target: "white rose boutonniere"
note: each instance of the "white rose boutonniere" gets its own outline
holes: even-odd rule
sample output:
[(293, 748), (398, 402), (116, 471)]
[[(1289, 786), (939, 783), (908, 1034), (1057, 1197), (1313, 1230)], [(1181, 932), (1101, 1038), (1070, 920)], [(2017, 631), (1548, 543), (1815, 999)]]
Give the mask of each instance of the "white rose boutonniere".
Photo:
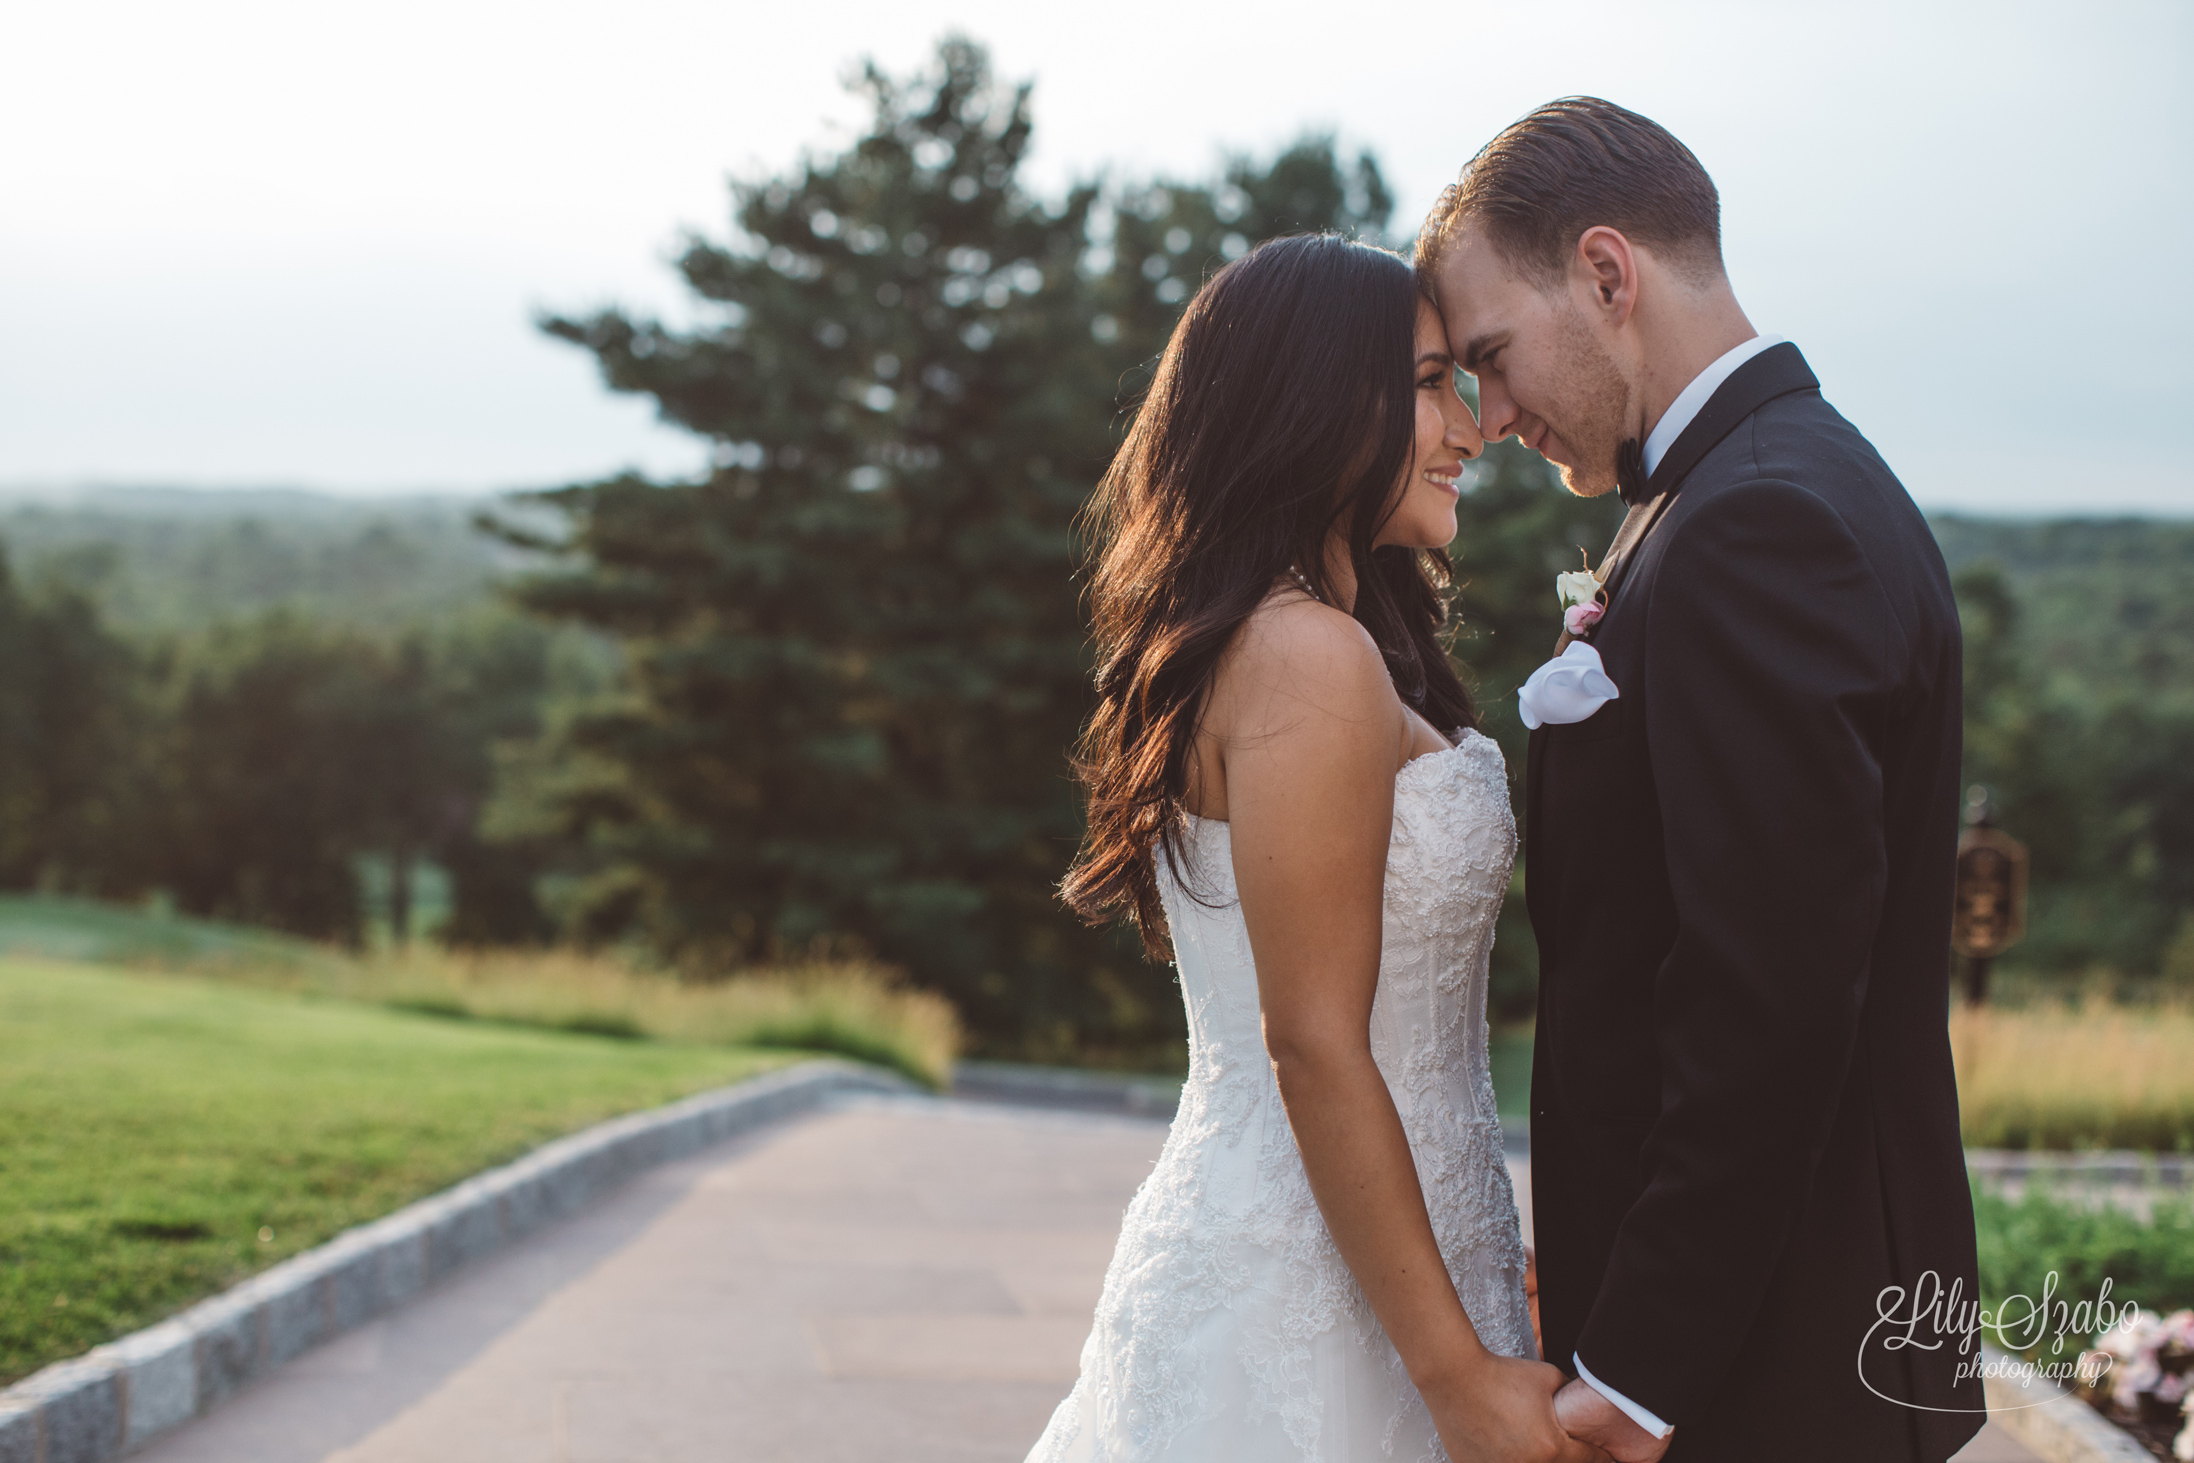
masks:
[(1603, 610), (1600, 600), (1602, 585), (1597, 576), (1587, 570), (1565, 572), (1557, 576), (1556, 586), (1558, 596), (1564, 607), (1563, 627), (1572, 638), (1578, 637), (1601, 618)]
[(1580, 570), (1563, 573), (1557, 576), (1556, 586), (1558, 597), (1565, 609), (1595, 602), (1601, 588), (1599, 580), (1591, 571)]

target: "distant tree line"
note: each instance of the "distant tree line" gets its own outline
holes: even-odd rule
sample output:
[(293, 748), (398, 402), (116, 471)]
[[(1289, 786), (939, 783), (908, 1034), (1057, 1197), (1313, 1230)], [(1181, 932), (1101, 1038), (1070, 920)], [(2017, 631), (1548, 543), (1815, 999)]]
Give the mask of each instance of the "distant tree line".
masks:
[[(1314, 228), (1381, 237), (1393, 206), (1375, 162), (1318, 137), (1198, 181), (1093, 179), (1046, 198), (1021, 179), (1031, 128), (1029, 89), (998, 84), (980, 47), (952, 40), (919, 77), (863, 76), (872, 122), (845, 150), (737, 186), (730, 236), (690, 239), (678, 263), (701, 323), (681, 329), (615, 309), (541, 324), (594, 355), (612, 389), (652, 396), (663, 418), (710, 441), (713, 466), (695, 481), (660, 483), (629, 475), (517, 499), (481, 521), (510, 563), (501, 603), (403, 589), (398, 538), (335, 559), (360, 578), (280, 569), (259, 537), (226, 542), (208, 574), (252, 614), (112, 628), (100, 604), (201, 606), (214, 590), (119, 592), (113, 567), (56, 550), (24, 584), (0, 576), (0, 888), (166, 897), (185, 910), (355, 941), (368, 921), (366, 869), (380, 870), (379, 916), (411, 927), (413, 872), (430, 868), (450, 886), (440, 937), (465, 943), (565, 939), (636, 946), (696, 979), (818, 951), (874, 954), (953, 998), (986, 1052), (1138, 1062), (1175, 1052), (1184, 1026), (1172, 980), (1115, 933), (1082, 929), (1053, 897), (1080, 830), (1063, 756), (1089, 704), (1077, 516), (1183, 303), (1210, 272), (1263, 237)], [(2194, 883), (2194, 728), (2180, 662), (2100, 688), (2048, 668), (2056, 610), (2025, 616), (2019, 572), (1972, 533), (1952, 546), (1969, 633), (1970, 773), (1996, 787), (2007, 825), (2037, 847), (2035, 960), (2148, 973), (2167, 966)], [(1619, 506), (1570, 498), (1537, 457), (1507, 442), (1474, 467), (1455, 547), (1457, 650), (1519, 781), (1525, 751), (1512, 690), (1548, 652), (1558, 628), (1551, 576), (1607, 544)], [(1494, 954), (1497, 1017), (1529, 1015), (1536, 959), (1519, 897), (1504, 914)], [(463, 552), (412, 553), (443, 587), (475, 571)], [(133, 554), (175, 553), (139, 533)]]
[(362, 861), (374, 859), (385, 872), (384, 916), (398, 939), (411, 934), (414, 872), (429, 863), (450, 881), (450, 907), (438, 933), (452, 939), (493, 942), (547, 938), (554, 933), (533, 891), (536, 869), (479, 836), (480, 815), (493, 790), (495, 744), (536, 732), (549, 679), (550, 632), (488, 603), (444, 622), (380, 636), (279, 611), (185, 635), (126, 636), (106, 626), (91, 595), (57, 574), (24, 587), (0, 555), (0, 889), (135, 899), (158, 893), (182, 911), (355, 944), (363, 934)]

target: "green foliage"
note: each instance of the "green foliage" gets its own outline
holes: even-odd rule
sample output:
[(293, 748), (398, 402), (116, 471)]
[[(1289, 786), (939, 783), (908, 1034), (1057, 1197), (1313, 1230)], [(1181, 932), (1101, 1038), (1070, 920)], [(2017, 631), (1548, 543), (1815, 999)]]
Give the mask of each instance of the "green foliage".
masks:
[(2159, 1201), (2145, 1220), (2122, 1209), (2054, 1193), (2039, 1184), (2030, 1184), (2018, 1200), (2010, 1200), (1975, 1185), (1974, 1198), (1981, 1292), (1992, 1307), (2010, 1295), (2039, 1299), (2046, 1277), (2053, 1271), (2058, 1275), (2057, 1295), (2072, 1302), (2095, 1299), (2106, 1278), (2117, 1303), (2134, 1302), (2150, 1311), (2165, 1312), (2194, 1305), (2194, 1203), (2183, 1197)]
[(401, 746), (407, 718), (381, 694), (387, 688), (400, 697), (409, 689), (371, 641), (279, 615), (241, 627), (225, 627), (201, 646), (181, 675), (178, 698), (159, 758), (167, 816), (160, 871), (179, 908), (191, 914), (356, 942), (362, 914), (354, 857), (381, 801), (402, 798), (402, 791), (377, 785), (400, 759), (380, 756), (391, 736)]
[(1495, 1029), (1490, 1035), (1489, 1054), (1491, 1078), (1496, 1092), (1498, 1112), (1505, 1119), (1527, 1119), (1530, 1111), (1529, 1098), (1533, 1057), (1533, 1029), (1527, 1026), (1509, 1026)]
[(1176, 999), (1120, 942), (1081, 929), (1052, 896), (1080, 832), (1063, 758), (1088, 705), (1085, 635), (1072, 577), (1081, 558), (1073, 521), (1112, 452), (1115, 392), (1153, 358), (1201, 272), (1278, 228), (1376, 226), (1391, 205), (1372, 163), (1341, 164), (1326, 141), (1303, 143), (1263, 171), (1238, 162), (1218, 187), (1076, 188), (1056, 204), (1029, 194), (1018, 179), (1030, 132), (1027, 90), (996, 85), (979, 48), (949, 41), (931, 74), (909, 83), (866, 72), (873, 125), (847, 152), (736, 187), (738, 233), (730, 242), (690, 241), (680, 268), (713, 320), (689, 333), (614, 311), (544, 327), (594, 352), (613, 388), (653, 395), (664, 418), (715, 440), (718, 469), (701, 483), (661, 486), (630, 477), (546, 495), (568, 518), (571, 567), (530, 579), (521, 602), (621, 636), (633, 677), (627, 697), (571, 717), (538, 774), (543, 799), (510, 823), (584, 841), (590, 854), (572, 900), (576, 926), (598, 935), (639, 927), (666, 951), (713, 970), (850, 938), (952, 996), (986, 1040), (1035, 1055), (1082, 1044), (1138, 1051), (1179, 1032)]
[(2194, 524), (2074, 520), (2026, 524), (1943, 517), (1933, 525), (1952, 565), (1966, 636), (1966, 776), (1992, 789), (2001, 825), (2028, 844), (2033, 856), (2030, 930), (2010, 963), (2066, 978), (2101, 966), (2141, 984), (2157, 974), (2194, 898)]
[(366, 1006), (71, 966), (0, 960), (0, 1384), (149, 1323), (273, 1263), (569, 1131), (761, 1072), (786, 1058), (748, 1051), (577, 1036), (410, 1016)]
[(410, 931), (410, 893), (417, 866), (431, 860), (454, 886), (446, 937), (462, 943), (536, 941), (553, 932), (534, 895), (539, 860), (527, 849), (484, 842), (476, 828), (496, 775), (495, 744), (534, 735), (551, 687), (599, 683), (599, 660), (582, 640), (482, 600), (429, 626), (345, 628), (284, 609), (171, 635), (117, 636), (65, 553), (48, 553), (32, 591), (19, 591), (0, 550), (0, 888), (135, 898), (161, 890), (182, 910), (318, 938), (357, 941), (363, 929), (359, 866), (370, 854), (389, 870), (388, 921), (399, 941)]
[(474, 826), (493, 779), (492, 742), (533, 732), (547, 676), (547, 634), (540, 626), (484, 609), (433, 634), (412, 630), (391, 642), (276, 612), (262, 619), (214, 628), (193, 640), (169, 677), (164, 716), (152, 748), (160, 838), (148, 874), (185, 912), (355, 943), (361, 935), (360, 857), (385, 853), (391, 865), (390, 921), (399, 939), (408, 933), (411, 873), (418, 859), (434, 857), (454, 875), (456, 937), (523, 939), (547, 933), (530, 893), (530, 868), (506, 872), (515, 855), (480, 843)]
[(2194, 1004), (2194, 910), (2182, 915), (2176, 934), (2164, 952), (2159, 975), (2159, 983), (2166, 998), (2185, 1004)]
[(0, 890), (57, 887), (113, 893), (132, 884), (132, 787), (126, 773), (138, 669), (132, 650), (103, 629), (95, 604), (80, 590), (50, 579), (27, 595), (19, 590), (0, 548)]
[(2152, 687), (2179, 698), (2194, 694), (2194, 523), (2147, 519), (1989, 520), (1941, 514), (1930, 522), (1953, 570), (1984, 561), (1998, 565), (2021, 603), (2021, 632), (2032, 674), (2042, 686), (2100, 698), (2135, 687)]

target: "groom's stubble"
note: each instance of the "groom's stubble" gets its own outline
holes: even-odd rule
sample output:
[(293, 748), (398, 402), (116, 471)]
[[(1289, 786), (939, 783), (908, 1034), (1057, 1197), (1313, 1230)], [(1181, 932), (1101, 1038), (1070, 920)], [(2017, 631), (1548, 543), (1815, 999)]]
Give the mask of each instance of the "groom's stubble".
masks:
[(1618, 362), (1574, 302), (1566, 302), (1559, 315), (1558, 373), (1552, 398), (1539, 413), (1572, 461), (1553, 460), (1567, 489), (1579, 497), (1599, 497), (1617, 487), (1617, 461), (1622, 442), (1629, 436), (1632, 389)]

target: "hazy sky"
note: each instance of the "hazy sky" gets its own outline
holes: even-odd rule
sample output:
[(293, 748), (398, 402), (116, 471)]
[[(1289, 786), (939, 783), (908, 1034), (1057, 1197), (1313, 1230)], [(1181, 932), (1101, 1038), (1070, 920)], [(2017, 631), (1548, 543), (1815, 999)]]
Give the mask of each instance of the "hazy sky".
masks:
[(1924, 505), (1990, 511), (2194, 510), (2186, 243), (2193, 236), (2194, 6), (2183, 0), (2059, 3), (1456, 3), (1385, 7), (1132, 0), (1077, 7), (1000, 0), (747, 3), (384, 0), (372, 6), (203, 0), (15, 6), (0, 70), (0, 483), (99, 481), (310, 486), (349, 492), (546, 485), (637, 465), (677, 472), (700, 458), (690, 439), (654, 426), (648, 404), (603, 392), (588, 357), (534, 332), (532, 312), (615, 301), (676, 311), (679, 291), (664, 262), (681, 229), (722, 230), (728, 173), (774, 168), (850, 134), (862, 115), (839, 82), (864, 53), (903, 71), (954, 27), (990, 43), (1002, 74), (1036, 80), (1037, 182), (1050, 187), (1103, 166), (1202, 175), (1224, 150), (1267, 150), (1312, 126), (1375, 149), (1397, 191), (1403, 233), (1480, 142), (1536, 103), (1572, 91), (1603, 94), (1657, 118), (1693, 147), (1720, 184), (1731, 274), (1755, 325), (1801, 343), (1834, 403), (1872, 436)]

